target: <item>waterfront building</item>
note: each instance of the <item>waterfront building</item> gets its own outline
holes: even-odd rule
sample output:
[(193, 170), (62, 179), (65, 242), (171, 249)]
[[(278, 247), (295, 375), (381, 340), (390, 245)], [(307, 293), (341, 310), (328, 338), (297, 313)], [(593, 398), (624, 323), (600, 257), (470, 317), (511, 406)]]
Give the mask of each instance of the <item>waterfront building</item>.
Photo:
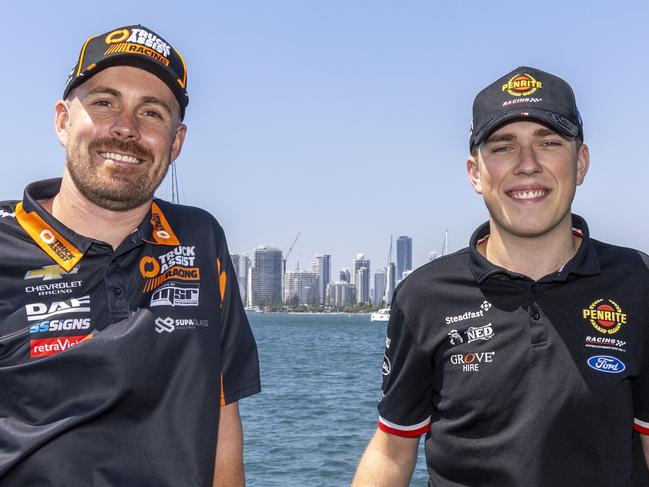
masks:
[(343, 268), (339, 273), (339, 281), (351, 283), (350, 269), (348, 268)]
[(358, 253), (356, 259), (352, 259), (352, 266), (350, 274), (352, 284), (355, 284), (358, 293), (359, 288), (359, 284), (356, 280), (357, 275), (358, 271), (361, 267), (365, 267), (368, 272), (368, 278), (367, 287), (369, 291), (369, 280), (370, 264), (370, 260), (365, 258), (365, 255), (362, 253)]
[(396, 269), (397, 273), (396, 276), (398, 280), (403, 279), (403, 273), (412, 270), (412, 238), (407, 236), (400, 236), (397, 240), (397, 256)]
[(254, 259), (254, 264), (251, 270), (251, 292), (250, 305), (263, 307), (272, 304), (277, 304), (281, 303), (282, 276), (282, 251), (273, 247), (260, 246), (255, 250)]
[(385, 301), (386, 279), (386, 273), (384, 269), (380, 269), (375, 272), (374, 277), (374, 295), (373, 304), (380, 304)]
[(327, 286), (326, 291), (326, 302), (327, 306), (337, 309), (341, 309), (345, 307), (354, 305), (356, 301), (356, 290), (354, 285), (345, 281), (338, 281), (334, 282), (330, 282)]
[(319, 274), (311, 271), (297, 269), (285, 273), (284, 303), (291, 305), (310, 305), (319, 304)]
[(370, 304), (370, 274), (369, 267), (362, 266), (357, 270), (356, 275), (356, 304)]
[(251, 266), (251, 260), (247, 254), (232, 254), (231, 258), (241, 297), (243, 303), (247, 303), (247, 296), (249, 275)]
[(429, 253), (428, 260), (430, 262), (438, 258), (439, 256), (436, 251), (432, 251)]
[(317, 272), (319, 276), (319, 291), (318, 289), (319, 303), (321, 304), (325, 304), (326, 293), (326, 289), (327, 285), (331, 280), (331, 255), (327, 254), (316, 255)]
[(391, 303), (392, 298), (396, 285), (395, 272), (395, 264), (391, 262), (390, 263), (387, 269), (386, 278), (386, 285), (385, 302), (388, 307)]

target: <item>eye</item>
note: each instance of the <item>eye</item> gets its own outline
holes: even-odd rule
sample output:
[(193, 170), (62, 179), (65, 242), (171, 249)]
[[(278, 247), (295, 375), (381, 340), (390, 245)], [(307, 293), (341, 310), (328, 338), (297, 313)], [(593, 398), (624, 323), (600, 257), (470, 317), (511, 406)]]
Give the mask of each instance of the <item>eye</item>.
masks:
[(563, 145), (561, 140), (551, 139), (549, 140), (544, 140), (542, 143), (543, 146), (548, 147), (557, 147)]
[(111, 107), (112, 105), (110, 101), (105, 99), (97, 99), (99, 100), (95, 100), (92, 104), (96, 106), (105, 107)]
[(148, 109), (143, 112), (144, 115), (148, 117), (158, 118), (161, 119), (162, 117), (158, 112), (154, 110)]
[(490, 149), (491, 154), (492, 153), (503, 153), (507, 152), (512, 149), (511, 146), (496, 146)]

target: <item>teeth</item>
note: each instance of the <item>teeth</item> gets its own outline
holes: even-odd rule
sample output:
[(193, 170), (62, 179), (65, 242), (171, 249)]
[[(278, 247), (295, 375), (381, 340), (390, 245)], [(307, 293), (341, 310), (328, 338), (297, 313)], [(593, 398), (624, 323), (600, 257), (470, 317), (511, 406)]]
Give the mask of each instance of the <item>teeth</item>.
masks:
[(514, 199), (528, 200), (541, 197), (545, 195), (548, 191), (541, 189), (537, 190), (519, 191), (513, 191), (511, 194)]
[(140, 163), (140, 160), (132, 156), (117, 153), (109, 152), (100, 152), (100, 156), (105, 159), (109, 159), (120, 162), (124, 162), (134, 164)]

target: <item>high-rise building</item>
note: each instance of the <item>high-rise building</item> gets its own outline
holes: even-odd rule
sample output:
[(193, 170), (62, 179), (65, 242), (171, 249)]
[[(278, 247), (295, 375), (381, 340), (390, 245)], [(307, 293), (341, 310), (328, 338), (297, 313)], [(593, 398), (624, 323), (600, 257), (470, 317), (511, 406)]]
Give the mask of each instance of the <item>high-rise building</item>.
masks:
[(370, 273), (369, 268), (363, 266), (358, 269), (356, 273), (356, 304), (370, 304)]
[(373, 304), (382, 304), (385, 300), (386, 278), (386, 273), (384, 269), (380, 269), (375, 272), (374, 277), (374, 297)]
[(341, 309), (346, 306), (352, 306), (356, 301), (356, 292), (354, 284), (344, 281), (337, 281), (335, 282), (331, 282), (327, 285), (326, 300), (327, 306), (338, 309)]
[(351, 282), (355, 284), (358, 289), (358, 284), (356, 281), (356, 277), (358, 270), (362, 267), (366, 267), (369, 273), (370, 267), (370, 261), (367, 259), (365, 259), (365, 254), (359, 253), (356, 258), (352, 260), (352, 267), (350, 272), (351, 278)]
[(429, 262), (434, 260), (438, 258), (439, 257), (436, 251), (432, 251), (429, 253), (428, 260)]
[(395, 264), (391, 262), (387, 268), (386, 281), (386, 290), (385, 299), (386, 305), (390, 305), (394, 291), (396, 286), (395, 271)]
[(308, 305), (319, 304), (319, 273), (297, 269), (295, 270), (286, 272), (285, 276), (284, 303), (291, 305)]
[(247, 303), (247, 296), (249, 275), (251, 266), (251, 259), (245, 254), (232, 254), (231, 258), (241, 297), (243, 303)]
[(318, 292), (320, 304), (325, 304), (326, 292), (326, 288), (331, 279), (331, 255), (327, 254), (322, 254), (320, 255), (316, 255), (317, 272), (319, 276), (319, 292)]
[(350, 269), (349, 268), (345, 268), (340, 271), (339, 276), (339, 281), (351, 283)]
[(254, 265), (251, 270), (251, 297), (250, 302), (252, 306), (264, 306), (281, 303), (282, 275), (282, 252), (278, 248), (261, 246), (255, 250), (254, 259)]
[(403, 273), (412, 269), (412, 238), (407, 236), (400, 236), (397, 240), (397, 255), (396, 270), (397, 272), (396, 276), (397, 280), (401, 280), (403, 277)]

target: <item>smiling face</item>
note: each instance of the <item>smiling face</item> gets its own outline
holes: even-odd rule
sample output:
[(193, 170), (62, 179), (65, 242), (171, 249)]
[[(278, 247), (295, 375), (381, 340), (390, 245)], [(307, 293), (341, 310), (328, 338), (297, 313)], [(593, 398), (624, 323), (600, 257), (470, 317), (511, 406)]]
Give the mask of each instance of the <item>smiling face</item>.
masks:
[(505, 125), (494, 131), (479, 147), (476, 154), (467, 160), (467, 170), (470, 181), (476, 192), (482, 195), (490, 214), (491, 226), (498, 231), (521, 237), (541, 237), (559, 228), (569, 230), (571, 226), (570, 209), (577, 185), (582, 183), (588, 168), (589, 158), (587, 146), (563, 137), (544, 125), (528, 121), (516, 121)]
[(100, 207), (115, 211), (126, 211), (148, 203), (165, 176), (170, 163), (176, 159), (180, 152), (187, 128), (180, 121), (180, 111), (178, 103), (168, 86), (153, 74), (138, 68), (127, 66), (115, 66), (103, 70), (73, 90), (67, 100), (59, 101), (56, 106), (56, 127), (59, 140), (67, 152), (67, 170), (75, 186), (86, 199)]

